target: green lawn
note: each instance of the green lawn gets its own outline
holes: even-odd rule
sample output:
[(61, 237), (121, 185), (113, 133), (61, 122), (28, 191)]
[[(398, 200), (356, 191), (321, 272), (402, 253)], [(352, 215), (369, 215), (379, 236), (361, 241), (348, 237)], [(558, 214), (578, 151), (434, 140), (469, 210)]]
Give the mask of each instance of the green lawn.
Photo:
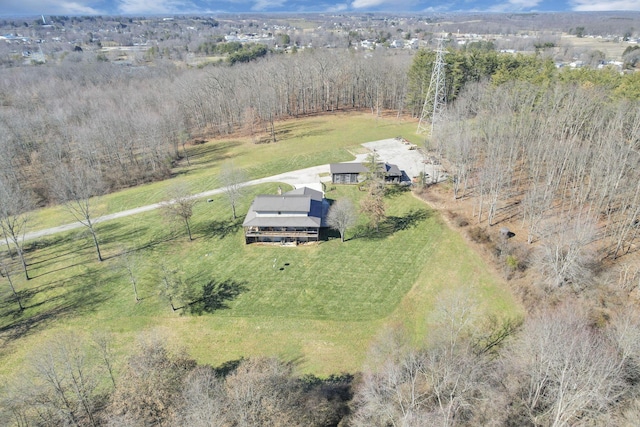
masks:
[[(217, 364), (244, 356), (267, 354), (298, 360), (301, 371), (324, 375), (360, 369), (371, 340), (385, 324), (402, 322), (418, 338), (429, 333), (429, 315), (440, 296), (460, 289), (480, 302), (483, 311), (513, 316), (520, 312), (502, 280), (495, 276), (455, 232), (447, 228), (437, 214), (407, 191), (386, 197), (388, 219), (377, 234), (366, 229), (364, 217), (355, 229), (348, 231), (345, 244), (337, 238), (306, 246), (290, 247), (244, 245), (240, 219), (232, 222), (229, 208), (222, 196), (197, 204), (193, 216), (194, 241), (189, 242), (182, 227), (174, 226), (155, 211), (97, 225), (105, 261), (98, 263), (90, 240), (83, 231), (66, 232), (31, 244), (27, 256), (33, 280), (26, 281), (16, 272), (14, 279), (29, 308), (20, 314), (3, 279), (0, 295), (0, 377), (9, 378), (44, 340), (61, 331), (112, 331), (118, 353), (123, 355), (140, 331), (155, 330), (167, 337), (172, 346), (183, 347), (201, 362)], [(163, 266), (182, 282), (198, 289), (209, 282), (226, 283), (230, 292), (218, 310), (197, 316), (171, 310), (168, 301), (159, 294)], [(315, 159), (340, 160), (334, 153), (344, 149), (327, 143), (327, 150), (305, 144), (303, 135), (266, 148), (286, 153), (285, 145), (305, 147), (306, 153), (294, 155), (291, 168), (312, 165)], [(261, 169), (249, 150), (236, 159), (255, 176), (277, 172), (286, 166), (277, 156), (264, 156), (266, 166)], [(205, 189), (200, 181), (215, 178), (216, 158), (210, 157), (211, 167), (194, 165), (184, 177), (196, 190)], [(135, 253), (138, 288), (142, 301), (135, 303), (132, 287), (122, 266), (122, 252)], [(276, 192), (277, 184), (265, 184), (250, 189), (238, 211), (244, 214), (255, 194)], [(333, 200), (346, 196), (357, 201), (364, 193), (350, 186), (339, 186), (325, 195)], [(117, 194), (104, 198), (106, 206), (143, 204)], [(374, 140), (401, 133), (391, 125), (376, 136), (372, 130), (365, 139)], [(310, 121), (328, 126), (332, 121), (313, 117)], [(160, 195), (163, 182), (144, 187), (157, 189)], [(358, 115), (353, 121), (366, 120)], [(299, 127), (313, 130), (313, 125)]]
[[(298, 169), (330, 163), (353, 160), (355, 154), (362, 151), (361, 143), (403, 135), (417, 143), (422, 139), (415, 134), (416, 122), (409, 120), (377, 119), (370, 114), (358, 113), (340, 113), (283, 122), (275, 125), (279, 142), (256, 144), (249, 138), (212, 140), (206, 143), (188, 148), (190, 166), (184, 158), (173, 171), (174, 179), (137, 186), (98, 198), (94, 203), (94, 214), (99, 215), (117, 212), (166, 200), (169, 187), (177, 183), (184, 184), (193, 193), (220, 188), (218, 177), (221, 165), (229, 161), (246, 170), (250, 179), (260, 178)], [(29, 231), (37, 230), (72, 222), (73, 218), (61, 207), (51, 207), (34, 212)]]

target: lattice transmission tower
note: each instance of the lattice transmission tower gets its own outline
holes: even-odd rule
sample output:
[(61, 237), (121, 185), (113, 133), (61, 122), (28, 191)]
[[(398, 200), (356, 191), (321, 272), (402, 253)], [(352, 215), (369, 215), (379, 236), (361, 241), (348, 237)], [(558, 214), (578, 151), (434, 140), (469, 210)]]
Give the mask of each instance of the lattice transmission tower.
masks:
[(444, 56), (447, 52), (443, 47), (444, 38), (437, 38), (436, 57), (433, 67), (428, 91), (426, 95), (417, 131), (419, 133), (424, 133), (429, 129), (433, 134), (434, 125), (441, 119), (446, 103), (445, 64)]

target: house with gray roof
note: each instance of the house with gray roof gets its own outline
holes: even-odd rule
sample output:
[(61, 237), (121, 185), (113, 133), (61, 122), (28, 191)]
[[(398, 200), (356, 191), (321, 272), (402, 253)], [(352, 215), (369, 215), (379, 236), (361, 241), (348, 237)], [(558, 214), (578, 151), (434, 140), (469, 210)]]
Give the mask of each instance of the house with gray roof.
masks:
[(328, 208), (328, 204), (324, 198), (322, 192), (306, 187), (302, 187), (283, 194), (275, 195), (258, 195), (254, 200), (243, 223), (246, 243), (269, 243), (292, 244), (319, 241), (320, 228), (325, 226), (324, 221)]
[[(332, 178), (332, 183), (337, 184), (357, 184), (365, 180), (368, 169), (363, 163), (351, 162), (344, 163), (336, 163), (330, 164), (330, 171)], [(379, 173), (383, 176), (386, 183), (400, 183), (402, 179), (402, 172), (397, 165), (386, 163), (378, 163)]]

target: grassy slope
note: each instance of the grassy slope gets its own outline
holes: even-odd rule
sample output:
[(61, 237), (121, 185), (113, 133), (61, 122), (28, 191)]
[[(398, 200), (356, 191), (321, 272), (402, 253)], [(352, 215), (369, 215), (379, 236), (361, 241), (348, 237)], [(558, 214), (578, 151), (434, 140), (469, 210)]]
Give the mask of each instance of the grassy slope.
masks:
[[(217, 177), (223, 162), (233, 161), (235, 165), (246, 169), (250, 179), (265, 177), (293, 170), (335, 162), (354, 160), (352, 152), (360, 149), (360, 143), (402, 135), (418, 143), (421, 138), (415, 135), (416, 124), (412, 121), (405, 121), (382, 119), (377, 120), (369, 114), (354, 113), (334, 114), (284, 122), (276, 125), (279, 142), (268, 144), (254, 144), (250, 138), (216, 140), (190, 148), (190, 167), (184, 160), (174, 171), (174, 179), (142, 185), (99, 198), (96, 202), (94, 211), (97, 216), (133, 208), (165, 200), (168, 187), (177, 183), (183, 183), (194, 193), (214, 189), (220, 186)], [(74, 221), (61, 206), (36, 211), (30, 226), (31, 231), (54, 226)]]
[[(416, 335), (428, 334), (428, 315), (440, 293), (469, 288), (489, 311), (518, 312), (502, 281), (493, 276), (456, 233), (446, 228), (437, 215), (409, 193), (392, 195), (387, 199), (388, 215), (393, 219), (379, 236), (353, 236), (357, 229), (350, 233), (346, 244), (334, 239), (319, 244), (296, 248), (243, 245), (242, 230), (229, 219), (230, 211), (223, 198), (196, 205), (193, 224), (196, 240), (188, 243), (181, 228), (171, 227), (156, 211), (98, 225), (106, 261), (98, 264), (90, 241), (80, 231), (57, 235), (37, 243), (28, 254), (34, 279), (26, 283), (16, 276), (17, 287), (29, 295), (26, 312), (18, 314), (3, 283), (0, 305), (0, 376), (8, 375), (47, 337), (64, 330), (85, 331), (104, 329), (114, 332), (117, 350), (122, 353), (141, 330), (157, 329), (170, 338), (173, 345), (182, 346), (201, 361), (216, 364), (239, 357), (260, 354), (273, 354), (300, 361), (301, 371), (323, 374), (359, 369), (371, 339), (386, 322), (405, 322)], [(210, 280), (230, 281), (241, 289), (238, 296), (225, 302), (228, 308), (200, 316), (180, 316), (158, 294), (161, 263), (175, 270), (178, 277), (188, 283), (203, 284)], [(302, 158), (292, 160), (289, 169), (313, 164), (312, 159), (336, 159), (332, 145), (338, 136), (327, 131), (325, 142), (291, 138), (290, 144), (298, 145), (296, 152), (307, 151)], [(123, 250), (133, 250), (139, 258), (137, 272), (141, 302), (135, 305), (131, 286), (119, 263)], [(215, 178), (216, 166), (206, 167), (204, 163), (181, 176), (196, 189), (204, 189), (202, 181)], [(260, 152), (267, 165), (261, 173), (272, 174), (287, 166), (278, 159), (287, 153), (285, 142), (270, 147), (281, 152), (271, 158)], [(238, 162), (259, 176), (256, 156), (248, 147)], [(340, 187), (326, 194), (330, 198), (348, 197), (356, 199), (362, 196), (354, 187)], [(253, 188), (238, 211), (245, 212), (254, 193), (275, 193), (275, 183)], [(367, 134), (364, 139), (379, 139), (401, 133), (393, 123), (378, 127), (393, 133)], [(374, 120), (359, 117), (348, 120), (356, 129), (375, 128)], [(124, 195), (118, 194), (103, 198), (107, 206), (130, 203)], [(330, 119), (309, 119), (328, 126)]]

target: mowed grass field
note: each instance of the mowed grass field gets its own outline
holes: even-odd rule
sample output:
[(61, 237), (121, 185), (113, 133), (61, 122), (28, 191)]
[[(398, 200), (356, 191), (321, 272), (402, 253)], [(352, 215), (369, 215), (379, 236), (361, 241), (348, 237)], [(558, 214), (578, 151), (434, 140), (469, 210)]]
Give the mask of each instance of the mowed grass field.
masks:
[[(439, 300), (463, 297), (473, 300), (481, 312), (515, 317), (521, 313), (503, 281), (489, 269), (456, 232), (449, 229), (436, 213), (409, 192), (394, 192), (385, 198), (388, 218), (378, 234), (367, 229), (365, 217), (348, 233), (345, 244), (335, 237), (316, 244), (293, 247), (245, 245), (241, 225), (242, 217), (234, 221), (223, 195), (196, 204), (192, 221), (194, 240), (189, 241), (183, 228), (168, 221), (158, 210), (97, 225), (105, 262), (98, 262), (89, 237), (82, 230), (59, 234), (29, 244), (27, 256), (32, 279), (25, 282), (15, 261), (14, 281), (28, 309), (19, 312), (5, 279), (0, 277), (0, 379), (9, 381), (28, 364), (30, 354), (40, 351), (47, 341), (69, 332), (88, 336), (101, 330), (111, 333), (120, 366), (140, 333), (157, 333), (164, 337), (172, 348), (182, 348), (202, 363), (217, 365), (230, 360), (257, 355), (273, 355), (297, 361), (300, 371), (320, 375), (359, 371), (373, 338), (387, 325), (405, 324), (418, 341), (428, 335)], [(192, 166), (177, 171), (176, 179), (188, 184), (194, 192), (216, 187), (216, 173), (224, 159), (232, 158), (250, 172), (252, 178), (333, 161), (350, 160), (349, 148), (363, 139), (346, 130), (343, 138), (339, 125), (360, 130), (366, 140), (377, 140), (400, 134), (417, 142), (413, 124), (358, 115), (328, 116), (291, 122), (290, 137), (270, 146), (250, 146), (246, 143), (221, 140), (195, 147)], [(176, 281), (199, 289), (208, 283), (225, 284), (227, 291), (216, 310), (198, 315), (172, 310), (167, 299), (161, 295), (163, 270), (169, 271)], [(149, 202), (161, 200), (170, 183), (162, 182), (123, 192)], [(99, 199), (106, 212), (146, 204), (118, 193)], [(238, 210), (243, 216), (255, 194), (275, 194), (278, 184), (267, 184), (249, 188)], [(338, 186), (326, 192), (327, 199), (352, 198), (356, 203), (365, 194), (354, 187)], [(124, 267), (125, 252), (131, 255), (141, 301), (136, 304), (130, 279)], [(57, 223), (69, 222), (61, 215)], [(317, 134), (313, 138), (307, 134), (314, 129)]]
[[(172, 179), (142, 185), (98, 198), (94, 203), (94, 214), (101, 215), (121, 211), (166, 200), (168, 188), (177, 184), (186, 186), (192, 194), (221, 187), (218, 178), (222, 164), (233, 161), (234, 165), (245, 169), (249, 179), (260, 178), (298, 169), (330, 163), (353, 160), (353, 152), (362, 150), (362, 143), (401, 135), (417, 144), (421, 144), (423, 138), (415, 134), (417, 126), (414, 120), (377, 119), (369, 113), (337, 113), (333, 114), (276, 123), (277, 143), (255, 144), (250, 137), (242, 138), (215, 139), (203, 144), (189, 147), (189, 163), (184, 158), (173, 171)], [(74, 221), (61, 206), (36, 211), (31, 221), (30, 231), (59, 225)]]

